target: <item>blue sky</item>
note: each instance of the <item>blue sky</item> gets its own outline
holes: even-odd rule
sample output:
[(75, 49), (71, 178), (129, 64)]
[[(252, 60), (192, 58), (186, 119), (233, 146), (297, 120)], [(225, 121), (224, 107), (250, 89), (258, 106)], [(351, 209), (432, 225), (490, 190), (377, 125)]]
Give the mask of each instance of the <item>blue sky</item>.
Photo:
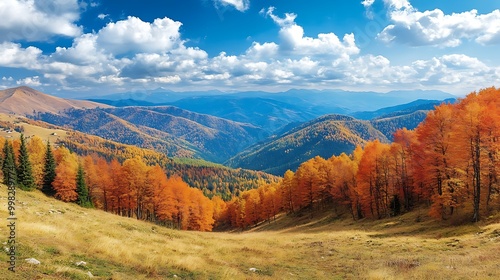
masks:
[(162, 88), (178, 91), (202, 90), (241, 91), (253, 90), (280, 91), (296, 88), (388, 91), (402, 89), (437, 89), (460, 95), (489, 86), (500, 86), (500, 0), (457, 1), (441, 0), (368, 0), (358, 1), (322, 0), (144, 0), (138, 1), (68, 0), (1, 0), (0, 8), (0, 88), (27, 85), (51, 94), (76, 97), (130, 91), (143, 91)]

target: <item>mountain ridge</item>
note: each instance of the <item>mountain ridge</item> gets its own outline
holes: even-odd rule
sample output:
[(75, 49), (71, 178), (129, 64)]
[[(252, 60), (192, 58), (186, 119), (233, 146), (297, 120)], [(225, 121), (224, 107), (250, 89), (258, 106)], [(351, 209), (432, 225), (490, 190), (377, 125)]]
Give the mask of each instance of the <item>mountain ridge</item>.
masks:
[(362, 145), (368, 141), (377, 139), (383, 142), (389, 142), (385, 135), (373, 127), (369, 121), (357, 120), (350, 116), (336, 115), (326, 115), (298, 126), (282, 134), (263, 142), (257, 144), (248, 148), (226, 161), (227, 165), (234, 168), (238, 167), (262, 171), (276, 175), (282, 175), (288, 169), (294, 170), (303, 162), (316, 156), (320, 156), (326, 158), (343, 153), (349, 153), (353, 151), (357, 145)]
[(0, 112), (9, 114), (28, 115), (32, 115), (41, 112), (49, 112), (54, 114), (58, 114), (63, 111), (72, 108), (94, 108), (98, 107), (107, 108), (112, 107), (108, 105), (84, 100), (74, 100), (61, 98), (46, 94), (26, 86), (21, 86), (19, 87), (6, 89), (0, 91)]

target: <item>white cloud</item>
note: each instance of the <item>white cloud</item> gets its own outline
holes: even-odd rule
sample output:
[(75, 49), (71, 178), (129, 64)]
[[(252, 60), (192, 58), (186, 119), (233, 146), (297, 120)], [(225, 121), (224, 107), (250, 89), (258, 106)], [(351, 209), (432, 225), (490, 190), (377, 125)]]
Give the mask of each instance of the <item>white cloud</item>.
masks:
[(468, 55), (460, 54), (452, 54), (448, 55), (444, 55), (441, 57), (441, 61), (449, 68), (460, 69), (474, 69), (477, 71), (484, 71), (488, 70), (488, 67), (482, 62), (476, 58), (467, 56)]
[(99, 63), (107, 60), (110, 56), (104, 53), (104, 49), (100, 48), (97, 44), (97, 36), (94, 34), (86, 34), (74, 39), (72, 46), (68, 48), (61, 47), (57, 47), (55, 53), (50, 56), (55, 60), (62, 62), (67, 62), (78, 65), (84, 65), (99, 64)]
[(463, 87), (463, 89), (476, 89), (495, 84), (500, 83), (500, 77), (495, 74), (500, 68), (487, 66), (476, 58), (471, 57), (461, 54), (451, 54), (439, 57), (435, 57), (429, 60), (418, 60), (413, 63), (412, 67), (418, 73), (412, 78), (423, 85), (442, 85)]
[(131, 52), (163, 52), (171, 50), (181, 44), (179, 29), (182, 24), (178, 21), (174, 21), (166, 17), (162, 19), (156, 19), (151, 23), (145, 22), (136, 17), (129, 16), (126, 20), (122, 20), (115, 23), (113, 22), (109, 23), (97, 33), (97, 43), (109, 52), (113, 54), (125, 54)]
[(81, 28), (75, 24), (80, 15), (80, 8), (77, 0), (27, 0), (23, 1), (15, 0), (2, 0), (0, 3), (0, 41), (24, 40), (33, 41), (45, 40), (53, 36), (63, 36), (74, 37), (81, 34)]
[(402, 9), (412, 9), (412, 7), (408, 0), (384, 0), (384, 3), (388, 6), (392, 8), (397, 10)]
[(250, 57), (253, 57), (257, 59), (262, 59), (274, 57), (278, 52), (279, 48), (279, 46), (275, 43), (274, 42), (261, 44), (257, 42), (253, 42), (251, 47), (246, 51), (246, 55)]
[(305, 37), (303, 28), (295, 23), (296, 14), (286, 13), (284, 18), (280, 18), (273, 13), (275, 9), (274, 7), (269, 7), (266, 13), (274, 22), (280, 26), (280, 48), (285, 51), (289, 51), (298, 55), (327, 55), (346, 56), (346, 57), (359, 53), (359, 48), (356, 46), (354, 36), (353, 34), (345, 34), (342, 41), (333, 33), (320, 33), (317, 38)]
[(383, 0), (389, 8), (389, 17), (391, 24), (384, 28), (378, 36), (383, 42), (394, 42), (414, 46), (422, 46), (427, 45), (445, 47), (455, 47), (460, 45), (465, 40), (475, 40), (476, 42), (484, 45), (500, 43), (500, 10), (495, 10), (487, 14), (478, 14), (477, 10), (466, 11), (461, 13), (446, 14), (440, 9), (429, 10), (421, 12), (416, 9), (407, 0)]
[(18, 68), (34, 69), (39, 68), (38, 60), (43, 51), (35, 47), (31, 46), (27, 48), (22, 48), (20, 44), (6, 42), (4, 43), (0, 43), (0, 66)]
[(42, 85), (40, 81), (39, 76), (35, 76), (31, 77), (27, 77), (16, 81), (16, 84), (19, 85), (24, 85), (33, 87), (37, 87), (41, 85)]
[(366, 12), (366, 16), (370, 19), (374, 18), (373, 17), (372, 5), (374, 4), (375, 0), (364, 0), (360, 3), (365, 7)]
[(102, 14), (102, 13), (97, 16), (97, 17), (102, 20), (103, 20), (107, 17), (109, 17), (109, 14)]
[(174, 75), (173, 76), (155, 77), (153, 81), (161, 84), (173, 84), (177, 83), (181, 81), (181, 79), (178, 75)]
[(216, 4), (218, 4), (224, 6), (231, 6), (238, 10), (238, 11), (243, 12), (247, 10), (249, 8), (250, 4), (250, 0), (214, 0)]
[(376, 0), (364, 0), (360, 3), (366, 8), (371, 7), (375, 1)]

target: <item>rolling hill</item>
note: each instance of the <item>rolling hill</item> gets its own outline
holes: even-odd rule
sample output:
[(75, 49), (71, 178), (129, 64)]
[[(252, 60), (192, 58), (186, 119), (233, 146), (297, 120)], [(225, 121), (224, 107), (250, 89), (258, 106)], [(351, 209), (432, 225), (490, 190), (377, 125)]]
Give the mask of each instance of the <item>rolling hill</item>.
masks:
[(24, 115), (34, 115), (39, 112), (46, 113), (58, 114), (66, 110), (70, 109), (97, 108), (95, 107), (107, 108), (111, 106), (90, 101), (74, 100), (60, 98), (46, 94), (25, 86), (18, 87), (2, 90), (0, 92), (0, 112), (2, 113)]
[(76, 130), (119, 142), (153, 149), (171, 156), (202, 158), (209, 161), (222, 162), (251, 144), (266, 137), (267, 133), (258, 128), (248, 124), (239, 123), (211, 116), (195, 113), (172, 107), (125, 107), (123, 108), (94, 109), (78, 110), (74, 109), (68, 110), (63, 114), (57, 115), (49, 113), (41, 113), (37, 115), (38, 119), (57, 125), (69, 127)]
[(375, 128), (381, 132), (391, 141), (393, 140), (393, 134), (398, 130), (402, 128), (406, 128), (410, 130), (414, 129), (427, 117), (428, 110), (419, 110), (407, 114), (403, 113), (400, 115), (392, 115), (386, 116), (369, 121), (373, 126)]
[(357, 145), (362, 145), (369, 140), (379, 139), (384, 142), (388, 142), (388, 139), (379, 131), (372, 126), (370, 122), (357, 120), (351, 117), (339, 115), (327, 115), (303, 124), (293, 129), (266, 142), (257, 144), (237, 155), (226, 162), (230, 166), (264, 171), (276, 175), (281, 175), (288, 169), (294, 170), (303, 162), (317, 155), (326, 158), (339, 154), (343, 152), (348, 153), (352, 152)]

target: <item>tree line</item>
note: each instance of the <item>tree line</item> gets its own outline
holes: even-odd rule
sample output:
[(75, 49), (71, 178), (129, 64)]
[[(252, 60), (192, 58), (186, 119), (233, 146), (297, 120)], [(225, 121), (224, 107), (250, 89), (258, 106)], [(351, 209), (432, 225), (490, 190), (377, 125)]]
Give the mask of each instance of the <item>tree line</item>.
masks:
[(407, 212), (422, 204), (430, 206), (429, 215), (438, 219), (468, 219), (475, 222), (492, 212), (500, 209), (500, 184), (499, 180), (500, 160), (500, 89), (488, 88), (471, 94), (454, 104), (443, 104), (435, 107), (415, 130), (400, 129), (395, 133), (393, 144), (384, 144), (377, 140), (369, 142), (363, 147), (358, 146), (351, 155), (343, 154), (326, 159), (317, 156), (301, 164), (295, 172), (288, 170), (280, 183), (263, 184), (259, 188), (247, 191), (229, 201), (217, 222), (243, 228), (265, 221), (269, 221), (280, 212), (292, 213), (302, 209), (332, 205), (336, 211), (341, 210), (349, 212), (353, 219), (370, 218), (378, 219), (398, 215), (403, 212)]
[(167, 177), (165, 170), (158, 165), (147, 165), (142, 158), (138, 156), (124, 160), (122, 164), (116, 159), (109, 161), (97, 155), (78, 156), (62, 145), (54, 149), (48, 141), (45, 145), (40, 137), (33, 136), (28, 142), (21, 133), (20, 140), (4, 140), (1, 160), (3, 183), (7, 185), (14, 185), (26, 191), (39, 189), (48, 196), (54, 197), (65, 202), (73, 202), (85, 207), (93, 207), (124, 216), (131, 217), (181, 229), (207, 231), (212, 230), (214, 222), (214, 206), (225, 203), (217, 197), (212, 200), (203, 195), (201, 190), (189, 187), (180, 177), (176, 176)]

